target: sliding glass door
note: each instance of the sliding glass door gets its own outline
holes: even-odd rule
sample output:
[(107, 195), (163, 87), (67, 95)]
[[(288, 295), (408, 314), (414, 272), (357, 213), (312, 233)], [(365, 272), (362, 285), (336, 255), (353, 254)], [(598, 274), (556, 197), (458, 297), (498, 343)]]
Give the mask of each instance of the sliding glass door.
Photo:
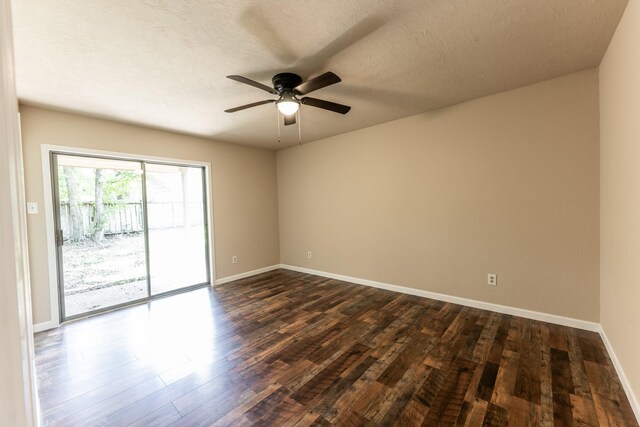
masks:
[(209, 284), (205, 168), (191, 165), (173, 165), (138, 161), (53, 153), (51, 159), (52, 165), (61, 320), (67, 320), (141, 301), (163, 294)]
[(63, 317), (68, 319), (86, 313), (145, 299), (148, 295), (145, 241), (144, 236), (142, 166), (140, 162), (62, 155), (57, 155), (54, 162), (57, 178), (55, 185), (58, 231), (56, 238), (58, 246), (59, 276)]
[(152, 295), (163, 293), (208, 282), (207, 261), (207, 253), (204, 188), (204, 168), (198, 167), (146, 163), (146, 187), (148, 214), (149, 258)]

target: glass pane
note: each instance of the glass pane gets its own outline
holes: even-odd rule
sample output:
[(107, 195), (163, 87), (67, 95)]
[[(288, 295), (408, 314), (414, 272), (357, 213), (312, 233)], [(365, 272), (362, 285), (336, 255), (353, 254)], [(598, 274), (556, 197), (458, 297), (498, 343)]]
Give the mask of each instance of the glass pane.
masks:
[(62, 261), (65, 318), (141, 299), (147, 298), (147, 283), (142, 200), (142, 163), (75, 156), (58, 155), (58, 184), (60, 226), (63, 232)]
[(149, 259), (151, 282), (151, 291), (153, 295), (207, 282), (206, 237), (204, 210), (203, 168), (168, 165), (146, 164), (146, 181), (149, 234)]

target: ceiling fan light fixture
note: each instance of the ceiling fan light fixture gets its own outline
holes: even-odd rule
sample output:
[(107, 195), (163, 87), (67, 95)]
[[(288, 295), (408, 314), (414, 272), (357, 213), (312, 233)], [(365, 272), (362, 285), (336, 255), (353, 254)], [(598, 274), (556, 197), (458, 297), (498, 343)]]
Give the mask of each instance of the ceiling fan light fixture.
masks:
[(278, 101), (277, 106), (278, 110), (284, 115), (292, 115), (296, 113), (298, 111), (299, 107), (299, 103), (295, 101), (288, 100)]
[(278, 109), (283, 115), (288, 116), (295, 114), (298, 110), (300, 105), (299, 100), (295, 99), (293, 95), (289, 93), (285, 93), (281, 98), (276, 104)]

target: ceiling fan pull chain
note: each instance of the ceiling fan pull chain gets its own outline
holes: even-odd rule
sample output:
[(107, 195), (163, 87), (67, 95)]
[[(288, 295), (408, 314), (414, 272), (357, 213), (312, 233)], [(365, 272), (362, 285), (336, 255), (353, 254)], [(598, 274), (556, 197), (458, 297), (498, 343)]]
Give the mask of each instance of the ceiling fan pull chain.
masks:
[(299, 131), (299, 145), (302, 146), (301, 129), (301, 112), (299, 108), (296, 114), (297, 114), (297, 120)]
[(280, 122), (280, 113), (278, 109), (276, 107), (276, 119), (277, 131), (278, 143), (281, 143), (281, 139)]

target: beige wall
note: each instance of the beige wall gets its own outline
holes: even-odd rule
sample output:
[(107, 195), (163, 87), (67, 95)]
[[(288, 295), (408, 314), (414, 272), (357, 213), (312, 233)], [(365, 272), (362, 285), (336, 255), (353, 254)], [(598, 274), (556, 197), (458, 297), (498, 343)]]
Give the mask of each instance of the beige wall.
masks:
[(600, 67), (600, 106), (601, 224), (601, 323), (612, 345), (636, 396), (640, 397), (640, 54), (640, 1), (631, 0)]
[[(545, 82), (296, 147), (277, 152), (281, 263), (457, 296), (598, 322), (599, 302), (599, 208), (598, 87), (597, 70), (589, 70)], [(487, 286), (487, 273), (498, 273), (498, 287)], [(305, 257), (312, 250), (312, 260)]]
[[(275, 153), (269, 151), (128, 125), (21, 105), (27, 201), (39, 202), (40, 214), (28, 216), (28, 222), (34, 323), (50, 321), (49, 277), (47, 258), (45, 219), (43, 207), (44, 197), (41, 157), (41, 144), (47, 144), (87, 148), (188, 160), (202, 161), (211, 163), (216, 277), (222, 278), (278, 263), (278, 221)], [(232, 255), (238, 255), (238, 264), (231, 264)]]

